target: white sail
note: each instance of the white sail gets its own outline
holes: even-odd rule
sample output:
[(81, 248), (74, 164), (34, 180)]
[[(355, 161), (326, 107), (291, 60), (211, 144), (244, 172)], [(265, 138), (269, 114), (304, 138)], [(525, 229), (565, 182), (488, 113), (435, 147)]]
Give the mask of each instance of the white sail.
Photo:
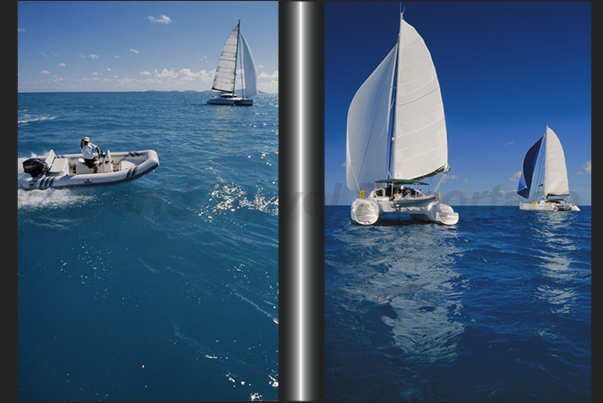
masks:
[(398, 47), (397, 43), (385, 58), (357, 91), (349, 107), (347, 121), (346, 166), (347, 187), (354, 192), (372, 185), (375, 180), (382, 179), (386, 173), (389, 122), (395, 62)]
[(213, 84), (212, 89), (232, 93), (234, 92), (237, 60), (237, 52), (239, 32), (239, 25), (237, 25), (230, 34), (223, 48), (216, 71)]
[(442, 98), (435, 68), (429, 51), (422, 38), (413, 27), (404, 21), (401, 16), (400, 26), (399, 49), (395, 114), (393, 179), (419, 179), (448, 171), (448, 155), (447, 136)]
[(563, 149), (557, 136), (552, 129), (547, 126), (546, 135), (545, 168), (545, 176), (544, 189), (545, 197), (554, 196), (564, 196), (570, 194), (569, 189), (566, 164)]
[(242, 34), (240, 34), (241, 44), (241, 50), (243, 65), (244, 86), (245, 92), (245, 97), (254, 97), (257, 93), (256, 79), (257, 75), (256, 70), (256, 66), (249, 46), (247, 42)]

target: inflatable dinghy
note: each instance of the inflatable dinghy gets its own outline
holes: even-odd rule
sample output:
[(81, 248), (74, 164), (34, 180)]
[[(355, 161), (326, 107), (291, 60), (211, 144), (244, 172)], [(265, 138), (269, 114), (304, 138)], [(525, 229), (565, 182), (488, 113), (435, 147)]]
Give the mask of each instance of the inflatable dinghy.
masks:
[(97, 172), (87, 166), (81, 154), (56, 155), (51, 149), (47, 156), (39, 158), (32, 158), (23, 162), (24, 172), (31, 175), (21, 184), (22, 188), (27, 190), (34, 189), (61, 188), (108, 185), (136, 179), (154, 170), (159, 165), (158, 154), (153, 150), (113, 153), (109, 151), (101, 154), (101, 158), (95, 162)]

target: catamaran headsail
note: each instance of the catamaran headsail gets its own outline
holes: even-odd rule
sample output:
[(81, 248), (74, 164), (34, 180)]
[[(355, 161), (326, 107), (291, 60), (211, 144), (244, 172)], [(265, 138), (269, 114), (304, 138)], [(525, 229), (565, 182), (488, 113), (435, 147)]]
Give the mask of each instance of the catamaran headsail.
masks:
[[(221, 91), (220, 96), (216, 96), (207, 102), (211, 104), (252, 106), (253, 102), (251, 98), (257, 95), (256, 78), (256, 66), (248, 43), (245, 39), (240, 31), (240, 19), (239, 22), (230, 34), (223, 48), (216, 71), (212, 88), (214, 90)], [(238, 63), (242, 72), (242, 97), (235, 96), (235, 88)]]
[[(443, 105), (437, 74), (429, 51), (422, 38), (413, 27), (404, 20), (401, 13), (398, 42), (358, 90), (350, 105), (347, 124), (346, 163), (347, 186), (350, 190), (360, 192), (361, 197), (352, 204), (352, 221), (362, 224), (374, 224), (382, 213), (405, 213), (422, 220), (446, 224), (456, 224), (459, 216), (450, 207), (436, 200), (435, 193), (427, 195), (409, 185), (418, 185), (423, 178), (445, 173), (449, 170), (447, 135)], [(363, 198), (365, 190), (374, 183), (378, 185), (367, 198)]]
[[(544, 192), (541, 200), (530, 203), (520, 203), (520, 209), (527, 210), (570, 211), (580, 211), (578, 207), (573, 203), (565, 201), (562, 197), (570, 195), (566, 164), (563, 149), (559, 139), (553, 130), (547, 126), (546, 132), (528, 151), (524, 157), (522, 171), (518, 187), (517, 193), (524, 198), (529, 199), (531, 189), (533, 189), (534, 181), (537, 175), (536, 166), (540, 152), (544, 146), (545, 153), (540, 165), (544, 164)], [(540, 185), (537, 180), (535, 190), (533, 191), (535, 199)]]

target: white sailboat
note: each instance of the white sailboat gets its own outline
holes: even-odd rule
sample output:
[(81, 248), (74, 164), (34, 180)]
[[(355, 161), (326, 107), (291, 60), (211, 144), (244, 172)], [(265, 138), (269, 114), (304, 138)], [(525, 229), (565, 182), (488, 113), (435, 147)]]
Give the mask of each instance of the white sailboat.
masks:
[[(216, 71), (212, 87), (212, 89), (221, 92), (206, 102), (210, 104), (252, 106), (254, 101), (251, 98), (257, 94), (256, 79), (256, 66), (249, 45), (240, 31), (240, 19), (237, 25), (230, 34), (223, 48)], [(235, 84), (237, 73), (237, 64), (239, 62), (243, 81), (241, 90), (242, 96), (235, 95)]]
[[(383, 213), (410, 214), (414, 219), (441, 224), (455, 225), (460, 217), (450, 206), (441, 203), (435, 192), (441, 181), (429, 195), (418, 189), (422, 179), (449, 172), (447, 135), (443, 105), (437, 74), (429, 51), (422, 38), (413, 27), (406, 22), (401, 12), (399, 37), (394, 47), (358, 90), (350, 105), (347, 122), (346, 167), (347, 187), (361, 195), (351, 204), (351, 217), (353, 222), (364, 225), (373, 225)], [(365, 199), (365, 189), (372, 186), (373, 189)]]
[[(562, 198), (570, 195), (565, 158), (562, 146), (555, 132), (547, 126), (545, 134), (530, 148), (524, 157), (521, 176), (518, 187), (517, 193), (528, 200), (534, 178), (538, 184), (537, 172), (536, 165), (540, 151), (544, 148), (544, 157), (539, 165), (544, 164), (544, 192), (541, 200), (528, 203), (520, 202), (520, 209), (525, 210), (556, 211), (580, 211), (579, 207), (572, 203)], [(538, 190), (543, 184), (539, 184), (533, 193), (536, 198)]]

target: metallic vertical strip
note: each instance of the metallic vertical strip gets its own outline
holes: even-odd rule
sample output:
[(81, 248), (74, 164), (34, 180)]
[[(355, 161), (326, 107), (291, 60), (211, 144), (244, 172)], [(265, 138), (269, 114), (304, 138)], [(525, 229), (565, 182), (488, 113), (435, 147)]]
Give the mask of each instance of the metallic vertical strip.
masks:
[(323, 350), (324, 330), (324, 93), (324, 4), (319, 2), (280, 2), (279, 10), (279, 205), (279, 399), (292, 401), (323, 400), (324, 388), (323, 378), (324, 368)]

